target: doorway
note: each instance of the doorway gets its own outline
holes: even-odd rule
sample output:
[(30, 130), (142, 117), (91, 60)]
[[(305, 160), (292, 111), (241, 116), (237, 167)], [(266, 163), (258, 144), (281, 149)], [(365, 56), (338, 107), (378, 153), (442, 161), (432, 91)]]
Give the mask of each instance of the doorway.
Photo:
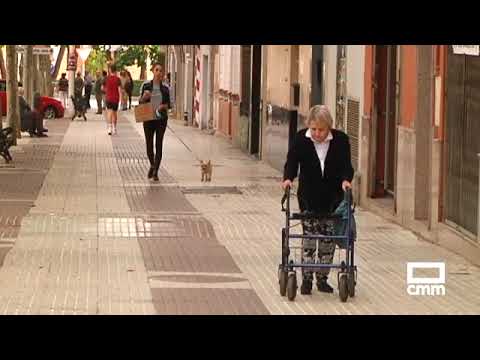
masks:
[(200, 129), (204, 129), (208, 128), (208, 124), (209, 94), (209, 65), (208, 56), (203, 55), (202, 68), (202, 77), (201, 75), (202, 83), (202, 89), (201, 96), (202, 100), (201, 107), (201, 116)]
[(251, 102), (250, 100), (251, 111), (250, 146), (250, 153), (256, 156), (259, 156), (260, 146), (261, 109), (260, 110), (261, 98), (262, 60), (262, 45), (252, 45), (252, 59), (251, 66), (252, 64), (251, 79)]
[(472, 238), (478, 238), (479, 232), (479, 188), (478, 155), (480, 151), (480, 144), (479, 140), (480, 134), (480, 93), (478, 84), (480, 83), (480, 57), (461, 54), (455, 54), (450, 44), (447, 55), (446, 104), (446, 167), (445, 221)]
[(324, 56), (323, 45), (312, 45), (312, 58), (311, 81), (311, 100), (310, 102), (311, 106), (324, 103), (323, 79), (324, 77), (324, 62), (323, 60)]
[(397, 60), (397, 45), (381, 45), (376, 47), (375, 57), (374, 104), (374, 115), (376, 119), (375, 142), (375, 156), (373, 197), (378, 198), (389, 198), (393, 199), (395, 190), (396, 143), (397, 98), (396, 85), (398, 83)]

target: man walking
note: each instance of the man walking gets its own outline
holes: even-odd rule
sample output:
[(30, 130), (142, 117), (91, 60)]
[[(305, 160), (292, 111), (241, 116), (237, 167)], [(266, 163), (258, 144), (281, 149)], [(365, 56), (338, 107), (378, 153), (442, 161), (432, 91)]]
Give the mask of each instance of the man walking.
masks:
[(67, 107), (68, 103), (68, 80), (66, 77), (66, 73), (62, 73), (60, 78), (58, 82), (58, 90), (60, 98), (62, 101), (65, 108)]
[(74, 97), (78, 99), (80, 99), (82, 96), (84, 86), (84, 82), (81, 76), (81, 72), (77, 72), (76, 77), (74, 83)]
[(103, 94), (102, 87), (104, 80), (102, 76), (100, 71), (97, 71), (96, 74), (95, 89), (94, 89), (96, 101), (97, 103), (97, 110), (96, 114), (102, 114), (102, 104)]
[(109, 66), (109, 74), (105, 81), (105, 86), (107, 115), (108, 129), (108, 135), (117, 134), (117, 129), (116, 127), (117, 123), (117, 115), (120, 99), (122, 95), (122, 91), (121, 82), (120, 78), (116, 75), (116, 66), (113, 64)]
[(92, 86), (93, 81), (92, 77), (88, 71), (86, 71), (85, 74), (85, 97), (86, 101), (87, 109), (91, 109), (90, 102), (91, 95), (92, 89), (93, 84)]

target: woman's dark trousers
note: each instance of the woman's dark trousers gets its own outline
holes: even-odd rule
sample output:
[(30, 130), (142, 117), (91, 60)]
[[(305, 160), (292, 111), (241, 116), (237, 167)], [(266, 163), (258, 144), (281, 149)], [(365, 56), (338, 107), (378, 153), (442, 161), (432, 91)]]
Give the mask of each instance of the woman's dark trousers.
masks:
[[(166, 130), (166, 124), (164, 121), (156, 120), (148, 121), (143, 123), (144, 130), (146, 143), (146, 149), (148, 158), (151, 166), (154, 170), (154, 174), (158, 176), (158, 170), (159, 170), (162, 158), (162, 152), (164, 135)], [(155, 153), (153, 148), (154, 138), (155, 136)]]

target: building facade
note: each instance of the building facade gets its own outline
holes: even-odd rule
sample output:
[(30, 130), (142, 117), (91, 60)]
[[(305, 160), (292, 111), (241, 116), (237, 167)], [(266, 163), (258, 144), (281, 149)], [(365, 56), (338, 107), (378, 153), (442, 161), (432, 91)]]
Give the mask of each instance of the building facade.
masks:
[(425, 239), (457, 252), (480, 265), (479, 175), (480, 131), (480, 58), (477, 46), (464, 46), (464, 54), (461, 46), (443, 45), (220, 45), (215, 47), (196, 46), (196, 55), (193, 51), (192, 84), (183, 81), (184, 99), (190, 92), (196, 101), (192, 106), (196, 111), (194, 124), (202, 128), (212, 127), (237, 146), (281, 171), (294, 134), (303, 127), (310, 108), (316, 104), (326, 104), (331, 110), (335, 127), (349, 134), (354, 170), (354, 195), (358, 204), (414, 231)]

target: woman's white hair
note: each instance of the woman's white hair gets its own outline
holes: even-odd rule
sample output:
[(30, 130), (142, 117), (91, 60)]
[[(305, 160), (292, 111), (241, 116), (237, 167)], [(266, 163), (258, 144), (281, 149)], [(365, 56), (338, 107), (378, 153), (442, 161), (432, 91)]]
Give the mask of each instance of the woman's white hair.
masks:
[(318, 122), (316, 121), (323, 123), (329, 127), (330, 128), (334, 127), (333, 126), (333, 119), (329, 110), (327, 106), (325, 105), (315, 105), (310, 109), (309, 114), (307, 120), (307, 125), (309, 125), (313, 122)]

